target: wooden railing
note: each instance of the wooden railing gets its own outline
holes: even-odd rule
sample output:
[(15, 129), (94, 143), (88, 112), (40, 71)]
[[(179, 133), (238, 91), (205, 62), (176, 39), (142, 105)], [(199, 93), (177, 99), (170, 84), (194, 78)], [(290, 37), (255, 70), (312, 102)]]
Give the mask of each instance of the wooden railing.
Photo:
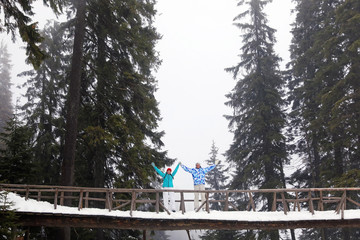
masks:
[[(71, 206), (77, 206), (79, 211), (83, 208), (94, 207), (108, 209), (109, 211), (121, 209), (122, 210), (129, 210), (132, 217), (134, 211), (139, 210), (154, 211), (159, 214), (161, 208), (170, 215), (169, 210), (164, 207), (160, 198), (160, 193), (167, 192), (174, 192), (180, 194), (180, 198), (176, 201), (180, 203), (180, 211), (184, 214), (186, 210), (185, 207), (185, 202), (192, 202), (194, 199), (185, 199), (185, 193), (205, 192), (206, 199), (196, 211), (198, 211), (203, 207), (209, 214), (211, 203), (219, 203), (224, 211), (260, 211), (264, 211), (264, 209), (256, 209), (257, 199), (272, 199), (272, 211), (282, 210), (286, 215), (289, 211), (300, 211), (304, 208), (313, 214), (317, 211), (334, 210), (344, 218), (344, 210), (349, 209), (360, 209), (360, 188), (319, 188), (297, 189), (269, 189), (247, 190), (207, 190), (201, 191), (172, 189), (174, 190), (156, 189), (127, 189), (105, 188), (96, 188), (64, 186), (29, 185), (7, 184), (0, 184), (0, 190), (17, 193), (27, 199), (31, 198), (40, 201), (45, 200), (54, 204), (55, 210), (58, 205), (63, 205), (66, 200), (71, 202)], [(213, 200), (214, 193), (220, 195), (219, 200)], [(244, 207), (239, 209), (239, 205)], [(244, 204), (237, 204), (240, 202)]]

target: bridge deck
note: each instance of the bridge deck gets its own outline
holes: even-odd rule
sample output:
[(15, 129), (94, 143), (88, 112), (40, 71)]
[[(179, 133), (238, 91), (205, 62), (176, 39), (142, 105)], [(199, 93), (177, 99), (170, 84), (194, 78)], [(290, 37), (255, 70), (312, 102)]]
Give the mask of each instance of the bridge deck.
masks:
[(230, 230), (253, 229), (285, 229), (308, 228), (360, 228), (360, 219), (328, 219), (310, 220), (312, 219), (302, 220), (254, 221), (236, 220), (210, 219), (199, 219), (171, 218), (155, 219), (132, 217), (101, 216), (97, 215), (81, 215), (54, 213), (40, 213), (18, 212), (20, 219), (19, 224), (26, 226), (64, 227), (66, 226), (73, 227), (96, 228), (121, 229), (154, 230), (182, 230), (205, 229)]
[(120, 229), (157, 230), (176, 230), (209, 229), (236, 230), (245, 229), (290, 229), (288, 228), (349, 227), (360, 228), (360, 210), (344, 210), (344, 215), (338, 214), (333, 210), (329, 211), (317, 211), (313, 214), (308, 211), (293, 211), (286, 214), (282, 211), (268, 212), (240, 211), (212, 211), (209, 213), (205, 211), (198, 212), (190, 211), (183, 213), (180, 211), (169, 214), (166, 212), (158, 212), (134, 211), (131, 217), (130, 211), (124, 211), (116, 210), (110, 211), (106, 209), (86, 208), (79, 210), (75, 207), (59, 206), (55, 210), (52, 204), (32, 199), (27, 200), (13, 193), (9, 193), (9, 198), (14, 204), (12, 208), (16, 209), (16, 213), (19, 217), (19, 224), (24, 226), (73, 227), (98, 228)]

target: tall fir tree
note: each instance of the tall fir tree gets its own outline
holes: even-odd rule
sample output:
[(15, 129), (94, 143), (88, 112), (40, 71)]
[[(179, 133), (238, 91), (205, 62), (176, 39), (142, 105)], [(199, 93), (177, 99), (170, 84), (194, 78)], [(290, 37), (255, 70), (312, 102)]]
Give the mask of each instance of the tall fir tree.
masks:
[[(321, 77), (331, 76), (334, 80), (324, 90), (322, 97), (322, 103), (323, 107), (322, 116), (325, 116), (329, 138), (325, 139), (324, 149), (328, 152), (327, 164), (326, 164), (324, 177), (328, 180), (330, 186), (337, 187), (336, 183), (343, 181), (342, 186), (345, 182), (355, 184), (350, 179), (360, 174), (360, 162), (358, 157), (360, 142), (359, 120), (360, 112), (359, 108), (360, 90), (360, 85), (358, 80), (360, 57), (359, 51), (360, 43), (360, 34), (354, 31), (359, 25), (360, 9), (360, 5), (358, 1), (347, 0), (345, 1), (331, 2), (327, 4), (335, 9), (333, 16), (329, 17), (332, 24), (327, 32), (331, 32), (331, 36), (324, 43), (324, 49), (327, 65)], [(329, 230), (329, 235), (331, 239), (341, 238), (347, 240), (359, 238), (359, 228), (352, 229), (344, 228), (337, 231)], [(358, 200), (360, 197), (353, 193), (350, 197)]]
[[(164, 132), (157, 132), (158, 123), (160, 116), (157, 102), (154, 96), (156, 88), (156, 81), (152, 75), (152, 71), (157, 68), (160, 62), (155, 47), (155, 42), (160, 38), (152, 24), (155, 13), (153, 1), (141, 2), (130, 0), (123, 2), (116, 2), (92, 1), (89, 6), (87, 21), (88, 27), (93, 34), (89, 35), (85, 44), (90, 50), (84, 57), (88, 67), (95, 71), (86, 71), (83, 79), (84, 93), (82, 97), (81, 120), (81, 137), (80, 156), (79, 160), (88, 166), (88, 169), (94, 169), (89, 176), (95, 181), (91, 184), (98, 187), (105, 186), (132, 187), (145, 187), (149, 182), (148, 177), (151, 170), (150, 162), (154, 161), (160, 166), (171, 164), (171, 160), (166, 157), (166, 153), (160, 150), (163, 145), (161, 138)], [(117, 171), (122, 173), (119, 175), (114, 175)]]
[(334, 87), (344, 76), (346, 69), (341, 67), (339, 63), (339, 56), (341, 52), (342, 46), (338, 44), (332, 44), (335, 42), (332, 40), (339, 30), (339, 28), (336, 22), (336, 10), (342, 1), (334, 0), (328, 0), (326, 1), (322, 1), (320, 7), (321, 11), (320, 15), (323, 29), (315, 35), (316, 43), (313, 47), (319, 52), (321, 63), (318, 70), (315, 75), (314, 80), (319, 83), (322, 87), (321, 91), (317, 93), (317, 96), (320, 101), (320, 110), (318, 116), (320, 125), (325, 128), (324, 135), (320, 143), (322, 148), (323, 154), (321, 170), (321, 179), (325, 180), (325, 186), (329, 186), (327, 180), (342, 176), (346, 168), (345, 153), (347, 151), (343, 137), (344, 131), (346, 127), (346, 123), (337, 125), (331, 124), (332, 119), (334, 119), (334, 115), (332, 111), (333, 106), (341, 95), (345, 95), (346, 89), (340, 88), (335, 89)]
[[(247, 9), (233, 20), (243, 22), (234, 24), (245, 33), (242, 36), (243, 45), (241, 49), (241, 61), (236, 65), (225, 70), (232, 73), (237, 82), (236, 86), (227, 96), (229, 100), (226, 104), (233, 109), (233, 116), (227, 116), (230, 128), (234, 134), (234, 139), (227, 153), (228, 161), (233, 162), (236, 167), (232, 187), (239, 189), (246, 189), (252, 187), (272, 189), (285, 187), (285, 179), (283, 167), (288, 160), (285, 142), (285, 137), (282, 132), (286, 121), (283, 109), (284, 105), (282, 89), (284, 85), (284, 80), (279, 69), (280, 58), (274, 53), (273, 46), (276, 41), (274, 35), (275, 30), (267, 25), (267, 19), (263, 10), (265, 5), (272, 1), (252, 0), (248, 1), (239, 1), (238, 6), (246, 4)], [(271, 210), (272, 202), (272, 196), (266, 194), (263, 209)], [(271, 239), (278, 239), (279, 235), (275, 230), (264, 234)]]
[[(246, 16), (250, 15), (251, 23), (237, 23), (236, 25), (245, 32), (243, 35), (243, 44), (241, 58), (241, 62), (237, 65), (226, 70), (233, 73), (235, 79), (239, 78), (235, 88), (227, 96), (230, 100), (225, 104), (234, 109), (234, 114), (226, 117), (230, 122), (229, 126), (234, 133), (234, 140), (227, 152), (228, 161), (236, 163), (236, 174), (232, 183), (232, 187), (241, 189), (250, 187), (269, 188), (284, 187), (283, 164), (287, 161), (287, 157), (285, 143), (285, 138), (281, 132), (285, 123), (285, 115), (282, 109), (283, 105), (282, 94), (281, 89), (284, 83), (280, 73), (278, 63), (280, 59), (276, 56), (273, 50), (273, 45), (275, 41), (274, 34), (274, 30), (267, 25), (267, 20), (263, 10), (264, 5), (271, 1), (246, 1), (250, 9), (238, 15), (234, 20), (240, 20)], [(240, 72), (244, 70), (247, 72), (244, 76), (240, 76)], [(240, 0), (239, 5), (245, 2)], [(271, 203), (270, 198), (267, 204)]]
[[(157, 102), (155, 98), (156, 82), (152, 74), (159, 64), (158, 54), (155, 50), (155, 43), (160, 38), (152, 24), (155, 13), (153, 1), (142, 2), (136, 1), (109, 2), (105, 1), (90, 1), (86, 8), (86, 34), (82, 46), (84, 53), (81, 64), (80, 101), (76, 147), (76, 164), (74, 168), (74, 183), (83, 186), (112, 187), (147, 187), (153, 172), (150, 163), (155, 162), (160, 166), (174, 162), (168, 158), (165, 151), (161, 150), (163, 144), (161, 140), (163, 133), (157, 131), (160, 115)], [(34, 138), (38, 140), (34, 146), (35, 155), (40, 156), (37, 160), (46, 161), (41, 171), (47, 166), (52, 167), (50, 172), (39, 175), (46, 176), (59, 167), (59, 163), (64, 157), (62, 150), (65, 146), (65, 134), (64, 117), (68, 112), (65, 103), (69, 91), (70, 57), (72, 53), (69, 44), (74, 38), (74, 22), (71, 18), (67, 23), (50, 25), (44, 30), (45, 40), (41, 46), (47, 51), (49, 56), (37, 71), (26, 72), (22, 75), (29, 76), (27, 97), (30, 101), (24, 106), (26, 123), (34, 129)], [(110, 239), (114, 236), (139, 236), (139, 231), (89, 231), (85, 229), (76, 229), (79, 234), (99, 239)], [(43, 181), (55, 183), (60, 175), (54, 174), (52, 178)]]
[[(289, 83), (289, 88), (292, 89), (293, 113), (294, 120), (292, 126), (296, 133), (297, 144), (296, 153), (301, 156), (305, 165), (293, 174), (292, 181), (301, 187), (331, 187), (341, 179), (346, 179), (347, 172), (351, 169), (352, 164), (358, 164), (358, 160), (352, 161), (352, 155), (357, 151), (358, 137), (356, 123), (358, 119), (353, 117), (359, 113), (356, 109), (356, 85), (349, 84), (349, 79), (353, 61), (358, 58), (358, 54), (352, 55), (350, 46), (359, 38), (356, 34), (344, 31), (344, 26), (356, 27), (356, 22), (351, 21), (358, 11), (353, 2), (336, 0), (311, 1), (299, 0), (296, 4), (297, 15), (293, 30), (293, 39), (291, 49), (293, 79)], [(355, 232), (347, 229), (318, 229), (303, 231), (302, 239), (350, 239)], [(356, 173), (352, 172), (348, 176), (356, 176)], [(356, 57), (351, 59), (351, 55)]]
[(66, 37), (69, 32), (68, 27), (64, 24), (60, 24), (56, 22), (49, 22), (42, 32), (44, 39), (40, 46), (46, 52), (48, 56), (37, 70), (32, 70), (21, 73), (21, 76), (28, 78), (24, 86), (27, 90), (25, 96), (28, 100), (22, 107), (26, 114), (25, 115), (26, 124), (33, 129), (35, 141), (33, 149), (34, 153), (34, 162), (37, 166), (38, 177), (37, 184), (47, 184), (60, 185), (60, 172), (62, 155), (61, 150), (64, 144), (64, 111), (65, 98), (67, 90), (67, 76), (69, 71), (70, 55), (65, 53), (70, 52), (72, 41)]
[(292, 62), (290, 62), (292, 77), (288, 84), (290, 90), (289, 99), (292, 103), (292, 107), (290, 128), (297, 140), (295, 143), (294, 153), (299, 155), (305, 163), (305, 167), (296, 171), (292, 176), (293, 182), (298, 187), (320, 187), (320, 172), (322, 156), (320, 142), (324, 135), (324, 128), (321, 124), (318, 115), (321, 103), (317, 95), (322, 89), (321, 81), (314, 81), (315, 75), (318, 70), (321, 63), (321, 57), (318, 51), (313, 48), (316, 42), (315, 35), (322, 30), (321, 20), (320, 7), (321, 1), (305, 0), (295, 1), (296, 5), (295, 9), (297, 14), (295, 22), (292, 29), (293, 39), (290, 49)]
[(343, 75), (341, 79), (332, 86), (323, 98), (325, 104), (329, 98), (333, 103), (329, 109), (331, 116), (329, 120), (329, 130), (335, 130), (339, 137), (338, 141), (333, 144), (343, 146), (342, 155), (343, 173), (341, 177), (346, 177), (347, 173), (355, 169), (360, 170), (360, 161), (358, 157), (360, 152), (360, 128), (359, 124), (360, 118), (360, 85), (358, 78), (360, 71), (360, 56), (359, 52), (360, 44), (360, 34), (356, 30), (360, 25), (359, 21), (360, 15), (360, 1), (347, 0), (342, 2), (336, 9), (336, 27), (333, 37), (329, 39), (327, 46), (326, 44), (327, 49), (341, 49), (337, 52), (336, 59), (337, 65)]
[[(10, 54), (8, 53), (7, 46), (3, 43), (5, 42), (1, 42), (0, 45), (0, 93), (1, 91), (0, 98), (0, 133), (4, 132), (4, 128), (6, 124), (10, 119), (12, 115), (12, 106), (11, 77), (10, 75), (11, 71), (11, 67)], [(4, 146), (0, 144), (0, 149), (4, 149)]]

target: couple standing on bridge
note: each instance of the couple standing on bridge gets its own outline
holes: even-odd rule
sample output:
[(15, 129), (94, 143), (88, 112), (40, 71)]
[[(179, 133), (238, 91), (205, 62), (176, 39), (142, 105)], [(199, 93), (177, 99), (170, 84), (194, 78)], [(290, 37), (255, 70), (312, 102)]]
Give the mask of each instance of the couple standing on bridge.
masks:
[[(214, 169), (218, 164), (220, 160), (216, 160), (214, 165), (204, 168), (201, 167), (200, 163), (196, 163), (195, 168), (191, 168), (187, 167), (179, 162), (172, 174), (171, 168), (168, 168), (165, 173), (160, 170), (156, 167), (154, 163), (151, 164), (159, 175), (163, 178), (163, 182), (162, 187), (165, 189), (171, 189), (174, 187), (173, 182), (174, 177), (178, 170), (179, 166), (180, 166), (187, 172), (191, 173), (193, 178), (194, 184), (194, 190), (205, 191), (205, 174), (210, 171)], [(170, 209), (175, 213), (175, 201), (174, 192), (163, 192), (163, 199), (165, 209)], [(199, 208), (199, 192), (194, 192), (194, 206), (195, 210)], [(205, 200), (205, 193), (201, 192), (201, 205)]]

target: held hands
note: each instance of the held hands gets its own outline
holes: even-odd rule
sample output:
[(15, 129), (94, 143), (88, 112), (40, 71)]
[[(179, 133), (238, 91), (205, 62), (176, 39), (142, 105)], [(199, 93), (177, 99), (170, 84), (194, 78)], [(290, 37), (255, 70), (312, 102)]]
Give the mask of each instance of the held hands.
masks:
[(155, 167), (155, 165), (152, 161), (151, 165), (154, 167)]
[(216, 160), (215, 163), (215, 165), (218, 165), (220, 161), (218, 160)]

